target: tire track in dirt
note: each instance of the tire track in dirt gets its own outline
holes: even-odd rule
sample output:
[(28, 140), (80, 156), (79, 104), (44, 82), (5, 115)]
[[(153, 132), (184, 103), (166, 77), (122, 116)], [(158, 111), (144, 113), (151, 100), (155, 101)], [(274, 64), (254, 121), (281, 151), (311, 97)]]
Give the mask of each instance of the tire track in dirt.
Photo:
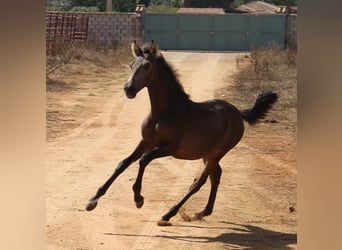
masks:
[[(55, 238), (49, 249), (59, 249), (75, 241), (69, 239), (68, 235), (72, 235), (78, 232), (79, 236), (74, 245), (87, 246), (83, 249), (97, 249), (97, 244), (93, 245), (91, 240), (86, 241), (83, 239), (91, 239), (101, 231), (107, 228), (112, 228), (111, 223), (103, 223), (102, 218), (97, 218), (83, 212), (86, 202), (95, 191), (98, 186), (94, 187), (92, 183), (97, 180), (100, 186), (105, 179), (101, 179), (101, 174), (97, 173), (95, 164), (102, 165), (101, 161), (103, 158), (102, 152), (108, 153), (108, 145), (112, 144), (113, 138), (118, 138), (121, 131), (112, 126), (121, 114), (126, 111), (128, 103), (122, 91), (116, 94), (103, 105), (103, 110), (100, 114), (85, 121), (68, 135), (57, 140), (47, 144), (47, 174), (46, 178), (47, 186), (47, 222), (48, 226), (47, 230), (49, 239)], [(93, 222), (95, 226), (97, 221), (98, 226), (92, 227), (89, 231), (89, 223)], [(73, 249), (69, 246), (64, 249)], [(100, 243), (105, 244), (105, 240)], [(147, 105), (141, 105), (142, 108)], [(98, 243), (99, 239), (94, 241)], [(118, 124), (119, 127), (124, 125)]]

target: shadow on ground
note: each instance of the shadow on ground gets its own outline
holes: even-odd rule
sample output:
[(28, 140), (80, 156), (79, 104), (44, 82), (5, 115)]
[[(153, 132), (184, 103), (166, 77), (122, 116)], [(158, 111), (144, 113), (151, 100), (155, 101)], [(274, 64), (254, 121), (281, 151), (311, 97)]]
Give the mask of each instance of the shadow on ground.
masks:
[[(269, 230), (256, 226), (231, 223), (222, 221), (221, 223), (227, 225), (222, 227), (211, 227), (188, 225), (175, 225), (172, 227), (183, 227), (188, 229), (189, 234), (183, 235), (150, 235), (128, 234), (122, 234), (104, 233), (107, 235), (133, 237), (142, 237), (163, 238), (178, 241), (183, 241), (197, 243), (222, 243), (223, 246), (240, 248), (241, 247), (245, 249), (268, 249), (285, 250), (292, 249), (287, 245), (296, 244), (297, 242), (297, 234), (286, 233)], [(191, 235), (192, 231), (191, 228), (202, 228), (226, 230), (229, 233), (223, 233), (215, 237), (204, 236), (197, 236)]]

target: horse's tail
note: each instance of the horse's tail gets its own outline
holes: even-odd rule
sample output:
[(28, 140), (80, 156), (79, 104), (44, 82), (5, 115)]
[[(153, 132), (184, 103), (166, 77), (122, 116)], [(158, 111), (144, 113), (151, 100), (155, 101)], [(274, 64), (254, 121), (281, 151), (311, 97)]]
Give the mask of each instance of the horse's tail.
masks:
[(278, 97), (276, 93), (269, 91), (268, 92), (264, 92), (260, 94), (259, 94), (253, 107), (249, 109), (243, 110), (241, 112), (243, 119), (251, 125), (255, 125), (259, 120), (265, 117), (267, 113), (275, 102), (277, 101)]

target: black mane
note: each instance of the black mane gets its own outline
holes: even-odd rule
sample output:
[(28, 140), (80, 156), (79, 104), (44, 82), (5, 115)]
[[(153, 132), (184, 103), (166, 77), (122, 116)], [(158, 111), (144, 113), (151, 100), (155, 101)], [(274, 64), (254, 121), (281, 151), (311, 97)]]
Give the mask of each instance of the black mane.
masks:
[(178, 78), (179, 76), (175, 69), (166, 61), (162, 55), (160, 55), (160, 56), (156, 58), (159, 64), (163, 66), (164, 72), (167, 78), (171, 80), (169, 81), (172, 82), (172, 85), (176, 92), (189, 99), (189, 95), (185, 92), (183, 87)]
[(188, 94), (185, 92), (183, 87), (178, 78), (179, 76), (175, 69), (168, 63), (160, 52), (158, 54), (160, 55), (157, 55), (153, 56), (150, 50), (151, 45), (152, 44), (148, 43), (143, 46), (142, 50), (143, 50), (144, 57), (149, 60), (155, 60), (155, 63), (159, 65), (163, 71), (163, 77), (164, 75), (166, 79), (168, 79), (171, 84), (171, 88), (180, 96), (187, 99), (190, 99)]

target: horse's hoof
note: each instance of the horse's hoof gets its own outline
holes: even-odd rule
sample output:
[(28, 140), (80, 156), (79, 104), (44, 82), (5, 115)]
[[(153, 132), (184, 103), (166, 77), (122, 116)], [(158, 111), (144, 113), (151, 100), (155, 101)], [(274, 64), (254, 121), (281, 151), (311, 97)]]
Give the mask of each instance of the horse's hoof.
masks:
[(198, 213), (196, 213), (192, 216), (191, 220), (194, 221), (198, 220), (202, 220), (203, 218), (204, 217), (202, 212)]
[(138, 208), (142, 208), (142, 207), (144, 204), (144, 196), (139, 195), (141, 196), (137, 197), (134, 197), (135, 206)]
[(136, 207), (140, 209), (144, 204), (144, 199), (140, 200), (142, 201), (136, 202), (135, 201)]
[(163, 220), (162, 219), (158, 221), (157, 224), (159, 226), (172, 226), (172, 225), (169, 221)]
[(89, 202), (86, 207), (86, 210), (89, 211), (90, 211), (96, 208), (97, 205), (97, 201), (89, 201)]

